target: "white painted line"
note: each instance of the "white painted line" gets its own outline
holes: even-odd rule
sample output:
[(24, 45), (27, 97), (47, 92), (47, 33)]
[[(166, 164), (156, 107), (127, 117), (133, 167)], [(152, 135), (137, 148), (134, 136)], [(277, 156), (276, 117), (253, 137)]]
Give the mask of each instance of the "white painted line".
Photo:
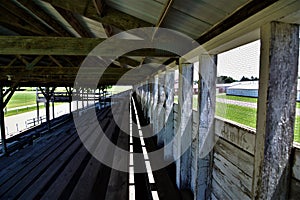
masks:
[(148, 154), (146, 148), (147, 147), (142, 147), (142, 149), (144, 157), (145, 160), (149, 160)]
[(133, 157), (133, 153), (130, 153), (130, 160), (129, 165), (132, 166), (134, 165)]
[(130, 153), (133, 153), (133, 145), (131, 143), (130, 148)]
[(142, 147), (143, 146), (145, 146), (144, 138), (141, 136), (140, 139)]
[(152, 192), (152, 196), (153, 200), (159, 200), (158, 192), (156, 191), (152, 191), (151, 194)]
[(135, 183), (134, 180), (134, 168), (135, 167), (131, 166), (129, 168), (129, 184), (134, 184)]
[(147, 171), (149, 182), (149, 183), (153, 183), (154, 184), (155, 183), (152, 171), (150, 163), (150, 161), (145, 161)]
[(142, 137), (143, 137), (143, 134), (141, 130), (139, 130), (139, 136)]
[(130, 144), (133, 144), (133, 138), (134, 137), (130, 136)]
[(135, 200), (135, 185), (129, 185), (129, 200)]

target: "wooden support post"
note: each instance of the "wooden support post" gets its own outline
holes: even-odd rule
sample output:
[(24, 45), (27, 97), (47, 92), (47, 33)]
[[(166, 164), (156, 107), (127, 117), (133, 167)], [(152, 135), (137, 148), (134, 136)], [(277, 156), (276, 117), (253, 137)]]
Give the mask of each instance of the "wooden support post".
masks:
[(46, 99), (45, 105), (46, 113), (46, 120), (48, 128), (49, 131), (50, 129), (50, 100), (49, 96), (50, 92), (49, 91), (49, 87), (46, 87), (45, 91), (45, 95), (44, 95)]
[(82, 110), (84, 109), (84, 88), (82, 88), (81, 93), (81, 98)]
[(40, 118), (39, 111), (39, 107), (38, 94), (38, 86), (36, 89), (36, 97), (37, 111), (37, 119), (38, 125), (40, 122), (39, 123)]
[(70, 86), (69, 88), (68, 94), (69, 98), (69, 111), (71, 115), (72, 112), (72, 89)]
[(147, 90), (147, 111), (146, 113), (147, 123), (150, 123), (150, 117), (149, 113), (150, 115), (151, 101), (151, 83), (148, 78), (146, 90)]
[(150, 123), (154, 124), (153, 123), (153, 114), (154, 98), (154, 78), (152, 77), (150, 78), (149, 93), (149, 100), (150, 98), (149, 107), (149, 113)]
[(3, 88), (4, 87), (0, 86), (0, 126), (1, 136), (2, 148), (2, 152), (3, 154), (7, 154), (6, 135), (5, 130), (4, 113), (3, 108), (4, 110), (4, 99)]
[(180, 183), (179, 185), (181, 189), (190, 189), (191, 167), (192, 160), (191, 159), (191, 148), (190, 146), (192, 138), (192, 111), (193, 89), (193, 64), (187, 63), (183, 63), (182, 64), (180, 60), (179, 69), (179, 91), (178, 103), (180, 116), (179, 130), (181, 135), (180, 139), (180, 143), (178, 147), (180, 148), (181, 155), (180, 162), (180, 171), (177, 171), (177, 173), (180, 173)]
[(165, 114), (165, 86), (164, 88), (165, 80), (165, 72), (163, 72), (159, 74), (158, 85), (158, 99), (157, 112), (156, 114), (158, 115), (157, 126), (157, 143), (158, 147), (163, 147), (164, 145), (164, 138)]
[(272, 22), (265, 25), (261, 28), (261, 47), (259, 92), (258, 105), (257, 128), (255, 146), (255, 159), (252, 188), (253, 192), (253, 199), (287, 199), (289, 185), (288, 180), (290, 169), (289, 161), (293, 144), (297, 87), (299, 44), (299, 26), (277, 22)]
[(165, 122), (164, 142), (165, 146), (164, 151), (164, 160), (173, 160), (173, 146), (171, 142), (174, 136), (174, 115), (173, 111), (174, 97), (175, 72), (173, 69), (169, 69), (166, 73), (165, 78), (165, 95), (166, 99), (165, 104), (165, 119), (164, 124)]
[(216, 68), (217, 60), (217, 56), (205, 55), (199, 55), (199, 84), (198, 103), (199, 123), (198, 134), (194, 141), (196, 142), (197, 150), (196, 148), (197, 156), (192, 159), (196, 159), (196, 166), (192, 166), (196, 168), (196, 178), (195, 183), (193, 189), (195, 192), (195, 198), (201, 200), (210, 199), (211, 191), (212, 169), (213, 154), (212, 150), (215, 143), (214, 132), (214, 121), (216, 101), (216, 88), (217, 66)]
[(55, 117), (55, 111), (54, 102), (54, 98), (52, 101), (52, 119), (56, 118)]
[(154, 80), (153, 97), (153, 105), (152, 112), (153, 120), (153, 124), (154, 134), (155, 134), (159, 133), (157, 131), (157, 119), (158, 121), (157, 112), (158, 96), (158, 75), (156, 75), (155, 77), (154, 75)]

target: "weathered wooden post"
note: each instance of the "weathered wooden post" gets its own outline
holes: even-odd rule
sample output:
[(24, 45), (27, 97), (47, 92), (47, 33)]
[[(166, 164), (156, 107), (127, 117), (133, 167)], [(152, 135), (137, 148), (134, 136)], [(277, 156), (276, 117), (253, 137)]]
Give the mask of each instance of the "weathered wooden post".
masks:
[(252, 189), (253, 195), (253, 199), (287, 199), (288, 191), (288, 178), (290, 169), (289, 160), (293, 143), (295, 116), (297, 85), (299, 46), (299, 26), (295, 25), (278, 22), (272, 22), (261, 27), (261, 45), (260, 68), (259, 93), (258, 104), (257, 129), (255, 145), (255, 159)]
[(217, 66), (216, 68), (217, 60), (217, 55), (199, 55), (199, 76), (198, 107), (198, 115), (199, 119), (198, 126), (198, 134), (194, 141), (197, 147), (196, 154), (197, 156), (192, 159), (196, 159), (196, 163), (195, 170), (197, 175), (193, 188), (195, 195), (195, 199), (199, 200), (203, 200), (210, 199), (211, 191), (212, 167), (213, 147), (215, 138), (214, 129), (214, 121), (216, 101), (216, 88)]
[(40, 114), (39, 116), (39, 105), (38, 92), (38, 87), (36, 87), (36, 98), (37, 112), (37, 119), (39, 125)]
[(149, 93), (149, 114), (148, 114), (150, 119), (150, 123), (154, 124), (153, 123), (153, 114), (154, 98), (154, 78), (152, 77), (150, 78)]
[(55, 100), (53, 95), (52, 97), (52, 119), (56, 118), (55, 117), (55, 111), (54, 102)]
[(48, 130), (50, 130), (50, 96), (49, 87), (47, 87), (45, 88), (45, 92), (44, 96), (46, 100), (45, 104), (46, 114), (46, 119)]
[(3, 88), (4, 87), (0, 86), (0, 125), (1, 135), (2, 149), (2, 153), (5, 154), (7, 153), (6, 138), (5, 128), (4, 115), (4, 110), (3, 112), (4, 106), (4, 99)]
[(158, 98), (157, 113), (156, 113), (158, 118), (157, 123), (157, 145), (160, 147), (164, 146), (164, 135), (165, 109), (164, 107), (165, 103), (165, 90), (164, 86), (165, 82), (165, 72), (161, 72), (159, 75), (158, 84)]
[(172, 141), (174, 134), (174, 113), (173, 113), (174, 95), (175, 73), (174, 69), (167, 69), (167, 71), (165, 77), (165, 94), (166, 98), (165, 105), (165, 119), (164, 124), (165, 122), (164, 141), (165, 146), (164, 151), (164, 159), (168, 161), (173, 159), (173, 154), (172, 156), (173, 150), (173, 145), (168, 143)]
[(153, 128), (154, 134), (157, 134), (157, 119), (158, 121), (157, 112), (158, 96), (158, 75), (155, 75), (154, 78), (153, 96), (153, 105), (152, 112), (153, 124)]
[(178, 94), (179, 126), (178, 130), (180, 135), (181, 135), (179, 143), (178, 147), (181, 155), (180, 160), (177, 161), (177, 176), (179, 175), (180, 179), (176, 181), (180, 189), (190, 189), (191, 167), (191, 151), (192, 129), (192, 115), (193, 85), (193, 64), (189, 63), (183, 63), (182, 64), (180, 60), (179, 67), (179, 89)]

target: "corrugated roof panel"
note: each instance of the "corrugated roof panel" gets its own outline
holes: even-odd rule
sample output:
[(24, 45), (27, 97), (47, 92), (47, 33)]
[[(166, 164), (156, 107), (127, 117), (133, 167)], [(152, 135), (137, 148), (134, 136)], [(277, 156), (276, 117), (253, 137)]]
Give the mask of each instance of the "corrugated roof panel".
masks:
[(159, 2), (152, 0), (137, 0), (139, 1), (133, 0), (108, 0), (107, 3), (110, 6), (123, 12), (131, 15), (138, 18), (153, 24), (156, 24), (164, 6)]
[(231, 13), (238, 8), (243, 5), (247, 2), (252, 1), (250, 0), (202, 0), (202, 2), (204, 2), (213, 6), (217, 8), (226, 12), (229, 14)]
[(219, 9), (204, 2), (194, 1), (187, 1), (177, 0), (172, 4), (172, 8), (176, 9), (187, 14), (192, 16), (202, 21), (204, 21), (212, 25), (221, 20), (226, 14), (224, 11)]
[(163, 27), (169, 28), (182, 32), (195, 39), (197, 38), (204, 32), (211, 27), (211, 25), (186, 14), (177, 10), (173, 9), (171, 9), (168, 13), (168, 14), (163, 23)]
[(100, 38), (107, 38), (107, 36), (105, 30), (100, 22), (95, 21), (88, 18), (84, 17), (80, 15), (76, 15), (76, 18), (84, 25), (87, 30), (88, 31), (94, 35), (95, 37)]

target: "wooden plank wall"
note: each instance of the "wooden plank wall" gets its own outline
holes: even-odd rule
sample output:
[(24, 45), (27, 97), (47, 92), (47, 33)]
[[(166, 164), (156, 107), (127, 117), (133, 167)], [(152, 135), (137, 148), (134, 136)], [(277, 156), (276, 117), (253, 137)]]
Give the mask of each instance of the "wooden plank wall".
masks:
[[(215, 130), (217, 142), (214, 148), (213, 168), (212, 189), (211, 199), (251, 199), (253, 169), (254, 163), (255, 134), (255, 130), (237, 123), (217, 117), (215, 119)], [(293, 161), (291, 187), (290, 194), (290, 199), (299, 199), (300, 193), (300, 145), (295, 143), (293, 151), (294, 153)], [(192, 157), (191, 182), (196, 179), (197, 169), (195, 164), (197, 155), (197, 148), (192, 148)], [(176, 133), (178, 126), (178, 105), (174, 104), (173, 110), (174, 116), (174, 132)], [(197, 117), (193, 117), (193, 136), (197, 136)], [(197, 111), (193, 111), (193, 116), (197, 116)], [(173, 152), (177, 150), (173, 150)]]
[(213, 169), (212, 190), (212, 194), (215, 199), (251, 199), (252, 183), (253, 168), (254, 160), (254, 148), (255, 134), (254, 130), (249, 129), (241, 126), (237, 124), (234, 124), (216, 117), (215, 124), (215, 130), (217, 137), (217, 142), (214, 148)]
[(294, 155), (292, 171), (292, 178), (290, 187), (290, 199), (297, 200), (295, 199), (299, 199), (300, 193), (300, 145), (298, 144), (294, 144)]

